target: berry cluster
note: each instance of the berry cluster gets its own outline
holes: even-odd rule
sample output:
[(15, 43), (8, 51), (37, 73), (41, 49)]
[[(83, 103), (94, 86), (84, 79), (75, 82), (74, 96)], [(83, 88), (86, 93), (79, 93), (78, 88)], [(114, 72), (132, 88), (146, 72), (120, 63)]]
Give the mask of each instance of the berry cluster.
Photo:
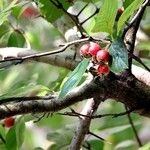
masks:
[(107, 49), (102, 49), (99, 44), (92, 42), (85, 44), (81, 46), (80, 51), (80, 55), (83, 57), (88, 58), (92, 58), (94, 60), (95, 64), (99, 64), (97, 66), (97, 73), (100, 74), (108, 74), (110, 70), (109, 69), (108, 65), (109, 59), (109, 53)]

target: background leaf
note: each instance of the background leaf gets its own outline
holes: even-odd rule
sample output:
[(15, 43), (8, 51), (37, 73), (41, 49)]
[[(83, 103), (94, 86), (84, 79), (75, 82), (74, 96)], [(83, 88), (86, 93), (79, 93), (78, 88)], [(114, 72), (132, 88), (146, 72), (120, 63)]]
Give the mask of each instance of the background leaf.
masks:
[(146, 144), (137, 150), (149, 150), (150, 148), (150, 142)]
[(63, 86), (61, 91), (59, 95), (59, 97), (63, 97), (72, 89), (77, 86), (80, 81), (82, 77), (82, 76), (86, 70), (87, 67), (89, 63), (89, 59), (83, 59), (74, 70), (69, 76), (68, 79)]
[(134, 0), (125, 0), (123, 3), (123, 6), (125, 10)]
[(50, 132), (47, 134), (47, 140), (52, 141), (55, 143), (51, 145), (50, 144), (49, 150), (64, 150), (68, 149), (68, 147), (71, 141), (73, 132), (72, 133), (72, 128), (68, 127), (65, 127), (62, 129)]
[[(10, 4), (7, 5), (6, 3), (4, 6), (3, 4), (1, 5), (1, 2), (0, 5), (1, 5), (0, 8), (1, 8), (1, 11), (0, 11), (0, 25), (2, 25), (4, 21), (5, 22), (6, 20), (9, 20), (7, 18), (9, 16), (10, 13), (12, 8), (14, 8), (16, 5), (17, 0), (13, 0)], [(3, 3), (3, 2), (2, 2)]]
[(109, 50), (110, 55), (112, 55), (112, 61), (109, 65), (110, 68), (112, 72), (117, 73), (119, 73), (123, 71), (123, 70), (128, 68), (128, 55), (127, 50), (124, 45), (123, 41), (122, 41), (119, 39), (118, 39), (114, 41), (110, 47)]
[(23, 47), (25, 43), (25, 39), (24, 36), (19, 32), (16, 31), (12, 32), (8, 40), (8, 46), (11, 47)]
[(144, 1), (145, 0), (136, 0), (134, 1), (128, 6), (120, 17), (118, 22), (117, 31), (118, 35), (119, 33), (122, 29), (125, 23), (128, 19), (134, 12), (136, 10), (137, 10)]
[[(40, 8), (42, 15), (44, 15), (49, 22), (53, 22), (57, 19), (64, 14), (64, 11), (60, 10), (62, 9), (59, 9), (55, 6), (54, 5), (51, 1), (50, 3), (50, 0), (39, 0), (40, 4), (39, 2)], [(63, 7), (67, 10), (67, 9), (70, 5), (70, 3), (65, 0), (62, 0), (60, 1), (62, 5), (63, 3)], [(57, 3), (55, 0), (56, 4), (57, 4)]]
[(19, 118), (16, 124), (15, 129), (16, 129), (15, 132), (16, 130), (16, 135), (17, 145), (20, 150), (21, 145), (22, 146), (24, 139), (25, 130), (25, 126), (24, 117), (23, 116)]
[(126, 150), (128, 147), (128, 149), (134, 145), (136, 145), (135, 141), (133, 140), (126, 140), (122, 142), (120, 142), (120, 143), (116, 145), (115, 150)]
[(13, 128), (10, 128), (6, 136), (6, 148), (9, 150), (9, 149), (14, 150), (18, 149), (17, 148), (17, 139), (15, 130), (15, 126), (11, 127)]
[(25, 117), (20, 117), (12, 128), (10, 128), (6, 136), (6, 148), (9, 150), (9, 149), (14, 150), (20, 149), (20, 147), (21, 147), (24, 140), (25, 127), (24, 118)]
[(8, 24), (4, 23), (6, 24), (2, 24), (0, 27), (0, 38), (5, 34), (9, 32), (10, 30)]
[[(92, 150), (99, 150), (97, 149), (102, 150), (103, 150), (104, 143), (100, 140), (95, 140), (97, 139), (93, 140), (89, 140), (88, 142), (92, 148)], [(85, 145), (86, 145), (86, 144), (85, 143)]]
[(111, 36), (113, 28), (115, 21), (116, 16), (118, 7), (118, 0), (112, 0), (114, 1), (110, 0), (112, 1), (108, 0), (105, 0), (103, 5), (100, 10), (100, 11), (97, 16), (96, 19), (96, 23), (92, 31), (95, 32), (106, 32), (110, 34)]

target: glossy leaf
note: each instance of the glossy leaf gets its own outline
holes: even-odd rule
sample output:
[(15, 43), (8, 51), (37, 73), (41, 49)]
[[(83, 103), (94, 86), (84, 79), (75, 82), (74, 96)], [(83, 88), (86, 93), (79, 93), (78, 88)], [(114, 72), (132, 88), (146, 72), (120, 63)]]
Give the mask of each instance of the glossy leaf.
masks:
[(60, 93), (59, 97), (63, 97), (72, 89), (78, 85), (78, 84), (82, 78), (82, 76), (86, 70), (87, 67), (89, 63), (89, 59), (83, 59), (74, 70), (69, 76), (68, 79), (64, 84)]
[(124, 45), (123, 41), (120, 40), (122, 39), (117, 39), (119, 40), (115, 40), (112, 44), (109, 49), (109, 52), (112, 57), (112, 61), (109, 65), (110, 68), (112, 72), (117, 73), (119, 73), (123, 71), (128, 68), (128, 55), (127, 50)]
[(23, 47), (25, 43), (25, 39), (23, 35), (19, 32), (13, 31), (15, 32), (12, 32), (8, 40), (8, 46), (11, 47)]
[(119, 33), (122, 29), (125, 23), (129, 18), (135, 11), (136, 10), (137, 10), (144, 1), (145, 0), (134, 0), (125, 10), (121, 16), (120, 16), (117, 27), (117, 31), (118, 35)]
[(110, 34), (111, 36), (113, 29), (113, 28), (115, 21), (116, 16), (118, 7), (118, 0), (112, 0), (114, 1), (110, 0), (112, 1), (108, 0), (105, 0), (104, 3), (101, 8), (99, 13), (98, 14), (96, 18), (96, 23), (92, 31), (95, 32), (106, 32)]
[[(59, 9), (49, 0), (39, 0), (39, 4), (42, 15), (46, 17), (45, 18), (50, 22), (53, 22), (64, 14), (64, 10), (63, 12), (61, 8)], [(70, 3), (65, 0), (61, 0), (60, 2), (63, 6), (63, 7), (66, 11), (67, 9), (71, 4), (72, 3)], [(57, 5), (59, 4), (55, 1), (53, 2)], [(59, 7), (61, 7), (60, 5)]]

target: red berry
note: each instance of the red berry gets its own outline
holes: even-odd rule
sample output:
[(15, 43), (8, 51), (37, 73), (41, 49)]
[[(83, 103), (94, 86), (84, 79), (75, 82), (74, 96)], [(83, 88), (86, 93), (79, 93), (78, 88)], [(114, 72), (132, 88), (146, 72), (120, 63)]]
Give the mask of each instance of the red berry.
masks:
[(106, 74), (110, 72), (108, 71), (110, 71), (108, 66), (106, 65), (99, 65), (97, 69), (97, 72), (101, 74)]
[(97, 53), (96, 58), (98, 62), (104, 61), (107, 62), (109, 61), (109, 54), (107, 49), (103, 49), (105, 50), (102, 50), (98, 52)]
[(95, 56), (100, 49), (101, 51), (101, 48), (99, 44), (92, 42), (91, 41), (89, 49), (89, 53), (93, 56)]
[(123, 8), (118, 8), (117, 13), (119, 15), (121, 15), (123, 12), (124, 11)]
[(12, 117), (9, 117), (5, 118), (4, 122), (4, 126), (8, 128), (12, 127), (14, 125), (15, 121), (16, 120)]
[(89, 53), (89, 50), (90, 44), (85, 44), (81, 46), (80, 49), (80, 55), (86, 57), (84, 58), (88, 58), (91, 57)]
[(28, 7), (23, 11), (22, 16), (27, 17), (25, 18), (35, 17), (39, 15), (39, 13), (37, 9), (33, 7), (29, 6), (31, 7)]

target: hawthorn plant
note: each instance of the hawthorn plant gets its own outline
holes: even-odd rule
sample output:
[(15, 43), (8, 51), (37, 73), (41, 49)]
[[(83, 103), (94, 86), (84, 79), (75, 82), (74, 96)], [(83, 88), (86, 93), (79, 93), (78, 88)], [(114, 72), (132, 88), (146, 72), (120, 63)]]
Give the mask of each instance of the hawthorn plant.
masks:
[(150, 45), (149, 10), (150, 0), (0, 0), (0, 89), (0, 150), (18, 150), (22, 149), (49, 150), (86, 150), (146, 150), (150, 150), (150, 133), (148, 132), (150, 128), (150, 57)]

